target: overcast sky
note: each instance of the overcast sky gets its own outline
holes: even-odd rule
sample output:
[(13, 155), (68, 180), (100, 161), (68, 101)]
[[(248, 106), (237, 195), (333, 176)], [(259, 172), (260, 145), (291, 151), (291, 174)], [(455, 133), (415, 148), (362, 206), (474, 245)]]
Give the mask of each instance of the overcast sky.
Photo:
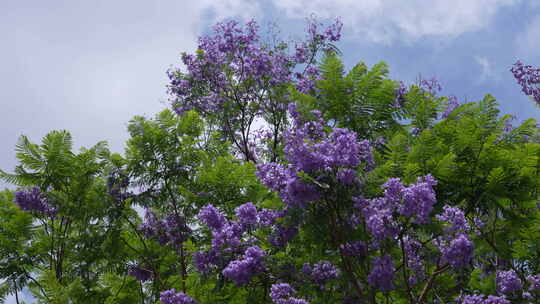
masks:
[(437, 76), (444, 88), (443, 94), (454, 94), (462, 101), (477, 101), (486, 93), (494, 95), (501, 105), (503, 112), (517, 115), (520, 120), (532, 117), (540, 119), (540, 110), (521, 93), (508, 69), (518, 59), (534, 65), (540, 65), (540, 2), (535, 0), (406, 0), (286, 0), (264, 1), (243, 0), (151, 1), (96, 1), (48, 1), (2, 0), (0, 4), (0, 102), (3, 115), (0, 120), (0, 168), (11, 172), (16, 163), (14, 148), (18, 137), (23, 134), (38, 142), (50, 129), (67, 129), (72, 133), (76, 146), (90, 146), (101, 140), (108, 141), (113, 152), (122, 152), (127, 137), (126, 124), (133, 115), (153, 115), (168, 105), (166, 91), (166, 70), (171, 66), (179, 66), (179, 52), (194, 50), (196, 39), (217, 21), (227, 18), (255, 19), (261, 23), (276, 22), (284, 35), (301, 35), (306, 17), (312, 13), (322, 18), (341, 17), (345, 25), (343, 40), (338, 45), (343, 52), (348, 68), (361, 60), (371, 65), (379, 61), (389, 62), (392, 78), (412, 83), (420, 73), (424, 77)]

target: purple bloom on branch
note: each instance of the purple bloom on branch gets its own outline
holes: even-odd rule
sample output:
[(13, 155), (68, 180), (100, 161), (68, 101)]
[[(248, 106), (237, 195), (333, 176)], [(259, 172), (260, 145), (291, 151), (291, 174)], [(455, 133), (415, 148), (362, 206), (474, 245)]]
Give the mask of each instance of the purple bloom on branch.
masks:
[(394, 281), (394, 270), (395, 272), (394, 264), (390, 255), (383, 255), (385, 256), (375, 258), (372, 264), (372, 269), (370, 273), (367, 278), (368, 282), (370, 285), (379, 289), (382, 291), (388, 291), (394, 289), (393, 279)]
[(302, 299), (293, 298), (296, 292), (289, 284), (285, 283), (279, 283), (277, 284), (273, 284), (271, 288), (270, 295), (271, 300), (275, 304), (310, 304), (306, 300)]
[(128, 275), (129, 275), (142, 282), (148, 281), (152, 276), (152, 271), (141, 267), (139, 266), (130, 266), (128, 270)]
[(160, 295), (160, 299), (161, 303), (166, 304), (196, 304), (197, 302), (192, 299), (192, 298), (181, 292), (177, 293), (175, 289), (174, 288), (169, 290), (161, 292)]
[(538, 275), (531, 275), (527, 277), (527, 279), (530, 283), (529, 291), (540, 291), (540, 274), (536, 274)]
[(265, 256), (265, 252), (257, 246), (253, 246), (246, 249), (243, 259), (231, 261), (227, 267), (223, 271), (223, 275), (229, 279), (234, 281), (238, 285), (243, 285), (248, 283), (254, 275), (263, 270), (264, 268), (262, 261), (264, 256)]
[(524, 94), (533, 98), (536, 103), (540, 105), (540, 68), (537, 68), (530, 65), (524, 65), (519, 59), (513, 66), (510, 71), (512, 72), (514, 77), (518, 83), (521, 87)]
[(514, 292), (518, 291), (522, 289), (522, 282), (514, 270), (509, 270), (507, 271), (501, 271), (497, 272), (496, 278), (497, 286), (498, 291), (503, 294), (510, 294)]
[(50, 205), (45, 195), (41, 192), (39, 188), (35, 187), (27, 190), (20, 190), (15, 192), (14, 203), (19, 206), (20, 210), (31, 212), (37, 212), (38, 214), (45, 215), (53, 217), (57, 214), (57, 209), (51, 206)]
[(240, 224), (244, 226), (252, 226), (256, 224), (257, 223), (258, 215), (258, 214), (257, 210), (254, 204), (250, 202), (247, 203), (240, 206), (235, 209), (236, 215), (239, 219), (240, 220)]
[(435, 242), (442, 254), (442, 258), (444, 262), (448, 263), (455, 269), (464, 267), (468, 265), (473, 257), (474, 245), (464, 233), (460, 233), (455, 238), (448, 242), (440, 239)]
[(212, 205), (207, 205), (201, 209), (198, 215), (199, 220), (206, 224), (211, 230), (216, 231), (220, 230), (226, 223), (226, 220), (223, 214), (216, 208)]

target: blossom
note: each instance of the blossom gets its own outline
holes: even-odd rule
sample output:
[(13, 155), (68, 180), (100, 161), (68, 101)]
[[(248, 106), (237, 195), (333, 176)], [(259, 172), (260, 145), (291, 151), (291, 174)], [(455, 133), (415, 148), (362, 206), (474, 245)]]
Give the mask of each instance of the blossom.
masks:
[(445, 233), (455, 233), (460, 231), (462, 232), (466, 232), (470, 230), (470, 227), (467, 221), (463, 212), (459, 207), (453, 207), (446, 205), (443, 208), (443, 213), (435, 216), (440, 221), (446, 222), (451, 225), (445, 227)]
[(367, 247), (365, 243), (366, 242), (359, 241), (355, 241), (357, 242), (351, 242), (343, 244), (340, 245), (340, 249), (341, 249), (344, 255), (349, 256), (359, 257), (360, 256), (365, 256), (367, 252)]
[(174, 289), (167, 290), (160, 293), (160, 299), (161, 303), (166, 304), (196, 304), (197, 302), (192, 299), (192, 298), (181, 292), (177, 293), (175, 289), (173, 288)]
[(257, 216), (257, 210), (254, 204), (250, 202), (247, 203), (240, 206), (235, 209), (236, 215), (239, 219), (241, 224), (245, 226), (255, 225), (257, 222), (258, 217)]
[(370, 273), (367, 278), (368, 282), (370, 285), (379, 289), (382, 291), (388, 291), (394, 289), (393, 279), (394, 281), (394, 264), (390, 255), (383, 255), (385, 256), (375, 258), (372, 263), (372, 269)]
[(148, 281), (152, 276), (152, 271), (141, 267), (139, 266), (130, 266), (128, 270), (128, 275), (129, 275), (142, 282)]
[(331, 280), (338, 278), (340, 273), (338, 269), (329, 261), (321, 261), (313, 265), (313, 268), (309, 263), (305, 263), (301, 271), (308, 276), (314, 283), (319, 285), (322, 288), (325, 284)]
[(466, 234), (460, 233), (454, 238), (449, 241), (445, 241), (440, 239), (435, 242), (441, 252), (443, 261), (450, 264), (455, 269), (464, 267), (468, 265), (473, 256), (474, 246), (472, 242), (469, 239)]
[(530, 283), (529, 291), (540, 291), (540, 274), (536, 274), (538, 275), (531, 275), (527, 277), (527, 279)]
[(444, 120), (446, 118), (460, 105), (458, 101), (456, 96), (452, 95), (451, 97), (450, 95), (446, 104), (446, 108), (444, 112), (443, 112), (441, 116)]
[(211, 230), (217, 231), (221, 229), (226, 224), (226, 220), (223, 214), (216, 208), (212, 205), (207, 205), (201, 209), (198, 215), (199, 220), (200, 220), (206, 224)]
[(483, 295), (465, 295), (457, 299), (460, 304), (510, 304), (512, 303), (505, 298), (506, 297), (501, 297), (490, 295), (486, 297)]
[(273, 284), (271, 288), (270, 295), (271, 299), (274, 304), (310, 304), (304, 299), (293, 298), (296, 292), (289, 284), (285, 283), (279, 283), (277, 284)]
[(25, 190), (20, 190), (15, 192), (14, 203), (19, 206), (20, 209), (24, 211), (35, 212), (39, 214), (46, 215), (52, 217), (57, 214), (57, 209), (51, 206), (48, 201), (45, 195), (41, 192), (39, 188), (35, 187)]
[(531, 96), (536, 103), (540, 105), (540, 68), (537, 68), (530, 65), (524, 65), (519, 59), (513, 66), (510, 71), (512, 72), (514, 77), (522, 88), (522, 92), (526, 95)]
[(236, 260), (231, 261), (226, 268), (222, 272), (224, 276), (234, 281), (238, 285), (243, 285), (249, 282), (252, 277), (264, 269), (262, 262), (265, 252), (257, 246), (253, 246), (248, 248), (247, 248), (242, 259)]
[(399, 108), (403, 106), (405, 102), (405, 98), (404, 97), (408, 90), (404, 83), (401, 81), (399, 81), (399, 86), (396, 88), (395, 93), (395, 99), (393, 105), (394, 107)]
[(522, 289), (522, 281), (517, 275), (514, 270), (509, 270), (507, 271), (501, 271), (497, 272), (496, 279), (497, 287), (498, 291), (504, 294), (510, 294), (514, 292)]

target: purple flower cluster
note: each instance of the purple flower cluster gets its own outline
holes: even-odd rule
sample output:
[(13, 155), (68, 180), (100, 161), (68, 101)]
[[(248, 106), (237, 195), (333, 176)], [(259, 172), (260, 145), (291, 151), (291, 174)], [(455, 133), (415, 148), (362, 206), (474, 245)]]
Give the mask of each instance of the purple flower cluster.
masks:
[(239, 260), (235, 260), (231, 261), (228, 265), (223, 271), (223, 275), (227, 278), (234, 281), (238, 285), (242, 285), (246, 284), (250, 281), (252, 277), (264, 269), (263, 260), (265, 253), (263, 250), (256, 246), (246, 248), (243, 258)]
[(322, 289), (329, 281), (339, 278), (340, 272), (331, 262), (327, 261), (322, 261), (311, 266), (309, 263), (305, 263), (302, 268), (302, 272), (309, 277), (309, 279), (319, 286)]
[(445, 232), (445, 236), (437, 238), (434, 242), (441, 252), (443, 262), (449, 263), (454, 269), (462, 268), (468, 265), (473, 256), (474, 248), (474, 244), (470, 240), (467, 234), (471, 229), (469, 224), (466, 219), (462, 210), (457, 207), (452, 207), (447, 205), (443, 207), (443, 213), (436, 216), (437, 219), (445, 223), (444, 232)]
[(419, 84), (420, 88), (425, 91), (428, 92), (434, 96), (443, 89), (439, 81), (434, 77), (433, 77), (429, 79), (420, 79)]
[(213, 249), (207, 251), (196, 251), (192, 257), (193, 263), (197, 270), (203, 274), (207, 274), (216, 269), (218, 263), (219, 257), (217, 250)]
[(367, 252), (367, 247), (365, 242), (359, 241), (355, 241), (357, 242), (351, 242), (343, 244), (340, 245), (340, 249), (341, 249), (344, 255), (354, 257), (361, 257), (366, 256)]
[(466, 234), (460, 232), (457, 236), (449, 241), (447, 240), (438, 239), (434, 242), (441, 252), (443, 262), (449, 263), (454, 269), (462, 268), (468, 265), (473, 257), (474, 247), (473, 243), (469, 239)]
[(527, 279), (530, 283), (529, 291), (540, 291), (540, 274), (536, 274), (538, 275), (531, 275), (527, 277)]
[(128, 275), (129, 275), (142, 282), (144, 282), (150, 280), (153, 274), (154, 273), (150, 270), (143, 268), (142, 267), (133, 265), (129, 267), (128, 271)]
[(14, 203), (18, 205), (21, 210), (31, 212), (35, 212), (38, 214), (53, 217), (57, 214), (57, 209), (51, 206), (48, 201), (45, 195), (41, 192), (39, 188), (35, 187), (30, 189), (24, 190), (20, 190), (15, 192)]
[(409, 284), (413, 284), (417, 283), (419, 279), (423, 279), (424, 275), (424, 269), (423, 265), (422, 258), (419, 254), (420, 250), (422, 246), (419, 242), (411, 238), (406, 236), (403, 241), (403, 248), (406, 255), (407, 261), (407, 267), (413, 271), (409, 278)]
[(289, 241), (293, 239), (298, 233), (298, 227), (295, 225), (288, 226), (284, 226), (280, 224), (278, 224), (274, 226), (274, 230), (270, 237), (269, 236), (269, 241), (272, 246), (280, 248), (285, 247)]
[(459, 103), (456, 96), (452, 95), (451, 97), (450, 95), (446, 104), (446, 108), (444, 112), (442, 114), (442, 119), (446, 119), (460, 104)]
[(537, 68), (530, 65), (524, 65), (519, 59), (513, 66), (510, 71), (512, 72), (514, 77), (522, 88), (522, 92), (526, 95), (532, 97), (537, 104), (540, 104), (540, 68)]
[(383, 255), (385, 256), (375, 258), (372, 263), (372, 269), (370, 273), (367, 278), (368, 282), (371, 286), (375, 287), (382, 291), (388, 291), (394, 289), (393, 279), (394, 281), (394, 273), (395, 269), (394, 264), (390, 255)]
[(235, 209), (236, 213), (237, 218), (238, 217), (239, 221), (242, 226), (247, 227), (254, 226), (258, 221), (258, 213), (256, 207), (250, 202), (247, 203), (240, 206)]
[(273, 284), (271, 288), (270, 294), (270, 298), (274, 304), (310, 304), (306, 300), (302, 299), (293, 298), (296, 292), (289, 284), (285, 283), (279, 283), (277, 284)]
[(166, 304), (196, 304), (197, 302), (190, 297), (183, 293), (182, 292), (176, 293), (176, 291), (174, 288), (169, 290), (161, 292), (160, 295), (160, 299), (161, 303)]
[(299, 114), (296, 110), (294, 104), (289, 104), (289, 111), (294, 120), (294, 127), (284, 134), (285, 143), (284, 152), (289, 163), (287, 166), (275, 163), (259, 164), (257, 168), (257, 175), (263, 184), (280, 194), (281, 199), (289, 205), (303, 206), (307, 203), (315, 201), (321, 196), (320, 184), (309, 183), (301, 179), (297, 172), (303, 172), (317, 179), (319, 176), (331, 174), (336, 176), (337, 181), (346, 184), (353, 184), (356, 180), (356, 169), (364, 162), (367, 167), (372, 167), (373, 163), (372, 149), (368, 141), (358, 141), (355, 133), (346, 129), (334, 128), (327, 136), (324, 130), (324, 124), (319, 112), (312, 113), (318, 118), (314, 121), (302, 122)]
[[(249, 202), (237, 207), (235, 210), (238, 221), (230, 221), (226, 219), (224, 214), (212, 205), (207, 205), (200, 210), (198, 217), (209, 229), (212, 233), (211, 248), (207, 251), (199, 251), (193, 254), (193, 262), (196, 268), (201, 272), (206, 274), (214, 270), (218, 269), (220, 264), (227, 265), (222, 272), (226, 277), (234, 281), (239, 285), (247, 283), (253, 275), (262, 270), (262, 258), (265, 254), (258, 246), (252, 246), (243, 251), (245, 247), (252, 243), (243, 239), (243, 234), (250, 229), (274, 225), (275, 219), (282, 216), (282, 212), (265, 209), (258, 211), (253, 203)], [(244, 252), (243, 256), (238, 259), (230, 261), (232, 256), (237, 255), (242, 252)]]
[[(187, 69), (187, 73), (183, 75), (178, 69), (169, 71), (170, 84), (169, 89), (174, 98), (175, 110), (180, 114), (189, 109), (195, 109), (206, 112), (222, 109), (227, 102), (231, 100), (252, 103), (255, 109), (270, 102), (259, 92), (270, 90), (296, 80), (299, 90), (309, 90), (313, 88), (313, 80), (318, 77), (319, 72), (312, 61), (321, 50), (329, 48), (329, 44), (340, 39), (342, 24), (339, 19), (320, 33), (317, 22), (313, 21), (309, 25), (307, 41), (296, 44), (294, 55), (288, 55), (286, 50), (285, 43), (279, 43), (274, 47), (270, 47), (262, 42), (258, 33), (260, 28), (255, 21), (248, 21), (243, 28), (236, 20), (219, 23), (213, 28), (213, 35), (199, 37), (197, 54), (182, 54), (182, 61)], [(304, 72), (293, 77), (292, 71), (298, 64), (306, 64)], [(244, 90), (236, 90), (236, 86), (242, 86)]]
[(522, 282), (514, 270), (510, 270), (506, 271), (498, 271), (496, 277), (497, 289), (500, 293), (505, 294), (511, 294), (522, 289)]
[(362, 216), (364, 217), (368, 232), (377, 240), (382, 240), (386, 238), (393, 238), (397, 235), (398, 229), (398, 225), (394, 218), (393, 214), (395, 210), (395, 205), (390, 203), (389, 201), (384, 198), (376, 198), (368, 200), (360, 199), (356, 198), (356, 207), (361, 210)]
[(124, 200), (132, 196), (133, 194), (127, 190), (130, 184), (129, 176), (121, 170), (115, 170), (110, 173), (107, 179), (107, 188), (108, 192), (114, 199), (119, 200)]
[(511, 304), (511, 302), (506, 299), (507, 298), (490, 295), (486, 297), (483, 295), (464, 295), (457, 300), (461, 304)]
[(396, 89), (395, 94), (395, 98), (393, 106), (397, 108), (401, 108), (405, 103), (405, 95), (407, 94), (408, 90), (406, 86), (403, 81), (399, 81), (399, 85)]
[(173, 213), (166, 215), (165, 219), (160, 220), (152, 210), (146, 209), (145, 215), (143, 223), (138, 227), (144, 234), (146, 238), (152, 238), (157, 240), (162, 245), (167, 245), (180, 246), (185, 241), (186, 241), (191, 231), (186, 222), (183, 216)]
[(297, 170), (306, 172), (325, 171), (330, 171), (335, 168), (345, 167), (348, 168), (357, 168), (361, 161), (372, 162), (371, 146), (368, 141), (358, 142), (356, 133), (343, 128), (334, 128), (331, 133), (326, 136), (323, 130), (325, 124), (320, 117), (318, 120), (308, 122), (303, 124), (298, 120), (295, 121), (295, 127), (284, 135), (285, 143), (284, 151), (287, 159), (292, 166)]
[(467, 232), (471, 229), (467, 221), (463, 212), (459, 207), (453, 207), (446, 205), (443, 208), (443, 213), (435, 216), (439, 220), (450, 224), (445, 227), (445, 233), (449, 234), (453, 233), (462, 232)]
[(224, 215), (216, 208), (212, 205), (207, 205), (200, 210), (198, 215), (198, 219), (208, 226), (209, 229), (213, 231), (219, 231), (225, 226), (227, 222)]
[(399, 178), (390, 178), (382, 187), (384, 190), (384, 196), (372, 199), (366, 199), (357, 197), (352, 199), (355, 201), (355, 207), (360, 210), (365, 220), (368, 232), (374, 236), (378, 240), (395, 237), (398, 231), (398, 225), (395, 218), (394, 212), (412, 219), (416, 223), (426, 223), (436, 201), (435, 192), (433, 188), (438, 182), (430, 175), (427, 176), (418, 178), (417, 183), (406, 187), (401, 183)]

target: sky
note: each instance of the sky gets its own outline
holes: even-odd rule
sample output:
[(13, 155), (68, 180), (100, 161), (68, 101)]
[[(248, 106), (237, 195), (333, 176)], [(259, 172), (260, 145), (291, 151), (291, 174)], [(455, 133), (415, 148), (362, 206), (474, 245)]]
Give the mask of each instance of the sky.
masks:
[[(112, 151), (122, 153), (127, 139), (127, 123), (135, 115), (152, 116), (169, 105), (166, 89), (167, 81), (166, 70), (180, 65), (180, 52), (194, 52), (198, 36), (208, 32), (212, 25), (219, 21), (230, 18), (242, 20), (254, 19), (262, 25), (276, 23), (284, 36), (302, 37), (306, 17), (314, 14), (324, 21), (340, 17), (344, 24), (343, 39), (336, 45), (341, 49), (347, 68), (361, 61), (370, 66), (382, 60), (390, 64), (390, 78), (412, 84), (420, 74), (424, 78), (437, 77), (443, 86), (442, 95), (456, 95), (461, 102), (478, 101), (489, 92), (500, 102), (502, 113), (517, 115), (518, 121), (533, 117), (540, 121), (540, 109), (522, 93), (509, 71), (516, 59), (540, 67), (540, 0), (333, 0), (250, 0), (146, 1), (138, 0), (48, 1), (2, 0), (0, 4), (0, 108), (3, 114), (0, 118), (0, 169), (11, 173), (16, 164), (15, 147), (18, 137), (24, 134), (37, 143), (50, 130), (66, 129), (71, 132), (76, 148), (89, 147), (102, 140), (107, 141)], [(0, 188), (12, 186), (0, 182)]]

